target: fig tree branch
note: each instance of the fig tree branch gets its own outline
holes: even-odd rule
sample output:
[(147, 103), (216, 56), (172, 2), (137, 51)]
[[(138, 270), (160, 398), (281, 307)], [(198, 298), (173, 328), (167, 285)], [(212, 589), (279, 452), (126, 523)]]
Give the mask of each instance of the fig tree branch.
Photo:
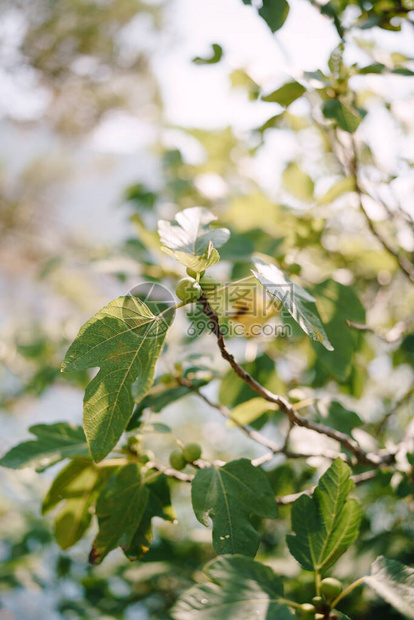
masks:
[(313, 422), (299, 415), (292, 404), (288, 399), (280, 395), (273, 394), (272, 392), (263, 386), (255, 379), (238, 363), (234, 357), (228, 350), (219, 324), (219, 320), (217, 314), (212, 309), (206, 297), (202, 295), (199, 300), (203, 308), (205, 314), (209, 320), (209, 328), (216, 337), (219, 348), (222, 356), (230, 365), (236, 374), (258, 394), (267, 401), (276, 404), (279, 408), (288, 418), (292, 425), (309, 429), (338, 441), (342, 447), (352, 453), (358, 463), (365, 464), (377, 467), (384, 463), (394, 462), (394, 455), (388, 454), (379, 456), (375, 454), (369, 454), (364, 451), (355, 440), (344, 433), (319, 423)]

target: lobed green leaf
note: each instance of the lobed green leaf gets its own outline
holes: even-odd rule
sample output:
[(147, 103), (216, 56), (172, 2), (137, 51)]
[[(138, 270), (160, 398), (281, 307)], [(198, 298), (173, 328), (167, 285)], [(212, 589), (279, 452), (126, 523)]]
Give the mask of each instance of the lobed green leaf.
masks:
[[(61, 371), (70, 371), (99, 366), (100, 370), (86, 388), (84, 400), (84, 429), (93, 459), (98, 463), (113, 449), (126, 427), (133, 410), (134, 403), (143, 398), (152, 385), (156, 362), (160, 354), (167, 330), (174, 317), (174, 309), (170, 308), (161, 314), (154, 315), (144, 302), (133, 296), (118, 297), (101, 310), (82, 327), (67, 353)], [(132, 385), (134, 389), (134, 398), (131, 392)]]
[(176, 620), (250, 620), (254, 618), (258, 620), (292, 620), (295, 616), (283, 600), (283, 586), (280, 579), (271, 568), (242, 555), (222, 556), (212, 561), (205, 567), (204, 572), (211, 582), (195, 586), (182, 595), (172, 611), (172, 617)]
[[(158, 472), (152, 472), (147, 476), (151, 479), (148, 483), (143, 479), (138, 465), (133, 462), (120, 468), (109, 481), (99, 496), (96, 508), (99, 526), (99, 531), (94, 541), (90, 554), (89, 560), (91, 564), (100, 564), (109, 552), (119, 546), (123, 549), (129, 559), (137, 559), (147, 552), (152, 538), (151, 527), (151, 517), (158, 516), (171, 521), (175, 518), (171, 505), (168, 487), (164, 476)], [(150, 478), (151, 473), (156, 477)]]
[(213, 546), (218, 554), (234, 554), (241, 553), (252, 557), (256, 554), (259, 543), (259, 537), (248, 516), (253, 514), (265, 518), (277, 518), (277, 507), (272, 490), (264, 472), (259, 468), (254, 467), (248, 459), (241, 459), (231, 462), (221, 467), (211, 467), (198, 470), (192, 484), (192, 504), (197, 519), (207, 527), (210, 522), (210, 517), (213, 524)]
[(39, 467), (46, 468), (66, 458), (71, 458), (85, 456), (89, 456), (89, 450), (86, 441), (85, 434), (82, 428), (65, 422), (61, 422), (49, 425), (41, 424), (32, 426), (28, 429), (36, 438), (36, 440), (30, 440), (22, 443), (12, 448), (0, 461), (0, 465), (13, 469), (17, 469), (27, 467)]
[(290, 552), (305, 570), (321, 572), (332, 566), (358, 537), (361, 517), (361, 511), (357, 502), (347, 497), (353, 486), (353, 482), (350, 478), (351, 469), (338, 457), (321, 478), (312, 496), (302, 495), (293, 505), (291, 514), (292, 528), (295, 535), (287, 535), (287, 541)]

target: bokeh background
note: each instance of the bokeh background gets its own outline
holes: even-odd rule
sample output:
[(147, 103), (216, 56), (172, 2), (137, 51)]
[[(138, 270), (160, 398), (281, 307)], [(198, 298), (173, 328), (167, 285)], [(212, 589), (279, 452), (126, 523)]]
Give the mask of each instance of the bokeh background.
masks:
[[(278, 254), (285, 268), (314, 284), (329, 276), (343, 285), (355, 285), (367, 311), (367, 324), (384, 333), (413, 313), (414, 294), (393, 260), (372, 236), (352, 194), (323, 199), (342, 173), (328, 143), (310, 120), (311, 101), (300, 99), (284, 113), (280, 106), (257, 100), (258, 92), (271, 92), (290, 78), (302, 79), (304, 71), (327, 71), (329, 56), (340, 41), (334, 25), (305, 0), (293, 0), (286, 25), (275, 37), (253, 9), (238, 0), (2, 0), (0, 14), (0, 382), (1, 452), (28, 436), (28, 427), (39, 422), (81, 421), (84, 376), (60, 377), (59, 369), (65, 350), (82, 323), (110, 300), (148, 278), (160, 279), (173, 289), (174, 279), (184, 274), (157, 248), (156, 220), (174, 215), (176, 209), (201, 204), (210, 207), (241, 241), (231, 246), (227, 258), (238, 258), (233, 273), (227, 260), (215, 269), (217, 277), (243, 276), (250, 268), (240, 257), (246, 247)], [(116, 551), (98, 568), (87, 567), (87, 542), (63, 553), (53, 540), (53, 518), (40, 516), (41, 499), (56, 468), (40, 475), (32, 470), (1, 471), (0, 619), (119, 618), (139, 620), (168, 618), (169, 604), (211, 555), (210, 532), (197, 523), (188, 506), (188, 489), (175, 489), (178, 526), (160, 525), (154, 550), (145, 563), (131, 565)], [(355, 75), (352, 86), (368, 113), (357, 133), (366, 166), (366, 183), (376, 198), (365, 201), (371, 218), (408, 254), (414, 250), (412, 226), (406, 224), (414, 213), (414, 86), (410, 76)], [(412, 402), (412, 339), (404, 344), (396, 360), (394, 345), (367, 333), (350, 367), (337, 383), (312, 379), (307, 346), (278, 344), (272, 358), (278, 373), (275, 388), (290, 391), (303, 384), (311, 397), (324, 385), (331, 397), (338, 396), (368, 424), (376, 425), (397, 409), (400, 416), (384, 426), (389, 442), (410, 438), (409, 413)], [(172, 425), (180, 439), (198, 438), (211, 458), (261, 454), (238, 430), (225, 428), (216, 413), (191, 398), (167, 408), (158, 418)], [(398, 33), (377, 28), (355, 31), (346, 41), (346, 64), (380, 62), (395, 67), (410, 66), (414, 48), (413, 24), (405, 23)], [(395, 553), (414, 557), (411, 519), (390, 540), (390, 534), (410, 512), (407, 504), (395, 511), (385, 490), (388, 480), (373, 488), (367, 519), (366, 556), (358, 559), (363, 571), (380, 534)], [(270, 553), (275, 567), (294, 575), (297, 568), (278, 543), (285, 532), (284, 527), (268, 533), (263, 553)], [(308, 460), (308, 468), (286, 469), (282, 491), (293, 492), (328, 463), (320, 457)], [(167, 372), (183, 354), (181, 343), (186, 324), (185, 316), (177, 319), (160, 369)], [(251, 362), (269, 346), (238, 338), (231, 345), (238, 354)], [(210, 63), (213, 42), (223, 47), (222, 61)], [(172, 443), (159, 437), (159, 450), (166, 463)], [(309, 437), (297, 432), (295, 446), (309, 450)], [(251, 229), (265, 231), (274, 245), (268, 250), (263, 235), (250, 236)], [(325, 442), (311, 442), (316, 454), (330, 445)], [(279, 428), (271, 425), (264, 431), (278, 438)], [(369, 446), (369, 434), (361, 430), (358, 438)], [(206, 359), (215, 346), (206, 337)], [(369, 619), (370, 601), (360, 606)], [(280, 114), (280, 119), (265, 127), (269, 117)], [(348, 562), (342, 571), (353, 574)]]

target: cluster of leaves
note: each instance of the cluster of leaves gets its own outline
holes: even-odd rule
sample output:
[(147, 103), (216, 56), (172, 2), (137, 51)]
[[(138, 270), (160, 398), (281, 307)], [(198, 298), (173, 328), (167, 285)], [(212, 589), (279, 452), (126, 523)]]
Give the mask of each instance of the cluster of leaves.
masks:
[[(146, 303), (133, 294), (112, 301), (84, 325), (68, 351), (62, 366), (62, 371), (79, 370), (99, 365), (100, 370), (86, 388), (84, 404), (84, 429), (66, 424), (38, 425), (29, 429), (37, 438), (14, 447), (0, 462), (4, 467), (17, 468), (30, 465), (44, 469), (66, 458), (72, 459), (56, 477), (43, 503), (44, 514), (65, 501), (55, 520), (56, 539), (64, 550), (80, 540), (90, 525), (92, 511), (96, 513), (99, 529), (90, 553), (90, 563), (99, 564), (111, 550), (120, 547), (129, 560), (138, 560), (148, 552), (152, 539), (152, 519), (156, 516), (171, 522), (175, 520), (167, 476), (139, 450), (139, 439), (121, 448), (122, 457), (102, 460), (114, 451), (122, 434), (128, 426), (140, 425), (140, 417), (132, 410), (145, 400), (156, 409), (157, 405), (148, 394), (153, 383), (155, 366), (169, 327), (174, 317), (175, 307), (170, 305), (155, 314)], [(207, 566), (206, 573), (214, 585), (197, 586), (183, 595), (173, 610), (174, 618), (217, 618), (223, 604), (231, 610), (229, 617), (248, 618), (253, 614), (263, 618), (292, 617), (291, 609), (306, 613), (306, 606), (284, 598), (281, 582), (269, 568), (252, 560), (257, 553), (260, 537), (250, 518), (276, 519), (278, 514), (274, 493), (265, 473), (246, 458), (220, 465), (195, 461), (197, 472), (192, 481), (192, 504), (197, 519), (206, 526), (213, 524), (212, 538), (215, 551), (224, 557)], [(293, 504), (291, 516), (293, 534), (287, 537), (288, 550), (304, 569), (315, 573), (317, 598), (321, 594), (320, 575), (333, 565), (358, 537), (362, 511), (357, 502), (347, 497), (353, 486), (349, 467), (338, 457), (320, 480), (311, 497), (304, 492)], [(222, 246), (229, 238), (229, 230), (210, 226), (215, 217), (201, 206), (181, 211), (174, 222), (160, 221), (160, 238), (168, 254), (198, 275), (220, 259), (216, 246)], [(330, 352), (335, 351), (325, 332), (312, 295), (291, 280), (276, 266), (261, 258), (255, 258), (252, 272), (271, 298), (276, 298), (306, 335)], [(407, 614), (414, 595), (411, 573), (408, 568), (379, 559), (366, 582), (401, 611)], [(341, 597), (334, 600), (323, 599), (311, 612), (329, 614)], [(173, 392), (180, 387), (188, 388), (184, 374), (184, 385), (174, 387), (167, 403), (186, 394)], [(240, 412), (236, 409), (231, 421), (240, 425)], [(240, 574), (246, 581), (246, 587), (240, 590)], [(214, 292), (203, 291), (204, 301)], [(256, 409), (257, 418), (264, 412), (261, 406)]]
[[(393, 387), (391, 395), (367, 367), (376, 355), (387, 356), (397, 370), (413, 365), (411, 333), (397, 335), (396, 344), (368, 328), (365, 308), (381, 303), (385, 326), (399, 325), (408, 330), (411, 299), (406, 287), (408, 252), (397, 245), (404, 213), (390, 214), (388, 225), (380, 227), (365, 214), (372, 239), (359, 245), (360, 224), (349, 233), (341, 217), (355, 198), (374, 200), (361, 185), (360, 165), (368, 176), (377, 162), (367, 145), (356, 150), (354, 135), (369, 112), (369, 95), (353, 90), (353, 79), (369, 75), (413, 76), (409, 57), (380, 53), (362, 41), (356, 43), (371, 60), (347, 66), (343, 52), (352, 28), (399, 29), (411, 10), (411, 2), (332, 2), (314, 5), (333, 22), (341, 39), (324, 70), (307, 72), (270, 92), (263, 90), (243, 69), (231, 73), (232, 86), (246, 88), (252, 101), (260, 98), (277, 112), (253, 132), (253, 143), (239, 139), (229, 128), (212, 132), (183, 129), (207, 153), (204, 163), (190, 163), (179, 149), (163, 151), (163, 186), (158, 192), (139, 182), (126, 192), (136, 236), (125, 244), (124, 253), (138, 263), (140, 275), (169, 287), (187, 268), (197, 282), (208, 268), (228, 283), (203, 290), (203, 298), (194, 304), (158, 305), (158, 300), (129, 294), (111, 301), (84, 325), (67, 353), (62, 370), (85, 389), (83, 428), (63, 423), (32, 426), (34, 438), (13, 448), (0, 461), (7, 468), (35, 467), (39, 472), (68, 458), (43, 501), (43, 513), (55, 512), (55, 536), (64, 551), (85, 537), (97, 517), (98, 530), (90, 554), (90, 564), (98, 564), (118, 546), (129, 560), (143, 559), (145, 569), (161, 555), (187, 570), (185, 580), (169, 587), (163, 610), (167, 615), (178, 592), (182, 593), (172, 612), (174, 618), (324, 618), (370, 617), (369, 604), (355, 587), (364, 582), (404, 616), (413, 617), (413, 569), (384, 555), (412, 563), (412, 497), (414, 461), (406, 434), (412, 390), (400, 397)], [(168, 425), (154, 421), (154, 416), (179, 400), (196, 394), (212, 381), (220, 381), (217, 407), (227, 418), (227, 424), (271, 451), (263, 459), (190, 460), (185, 473), (168, 466), (160, 444), (164, 435), (183, 448)], [(253, 180), (240, 174), (247, 158), (253, 158), (273, 132), (288, 129), (300, 139), (311, 130), (323, 143), (319, 177), (308, 161), (287, 161), (282, 176), (282, 204), (275, 204)], [(256, 339), (257, 355), (225, 374), (192, 353), (192, 346), (204, 352), (212, 322), (203, 314), (206, 299), (218, 317), (218, 328), (241, 324), (250, 340), (249, 321), (267, 322), (277, 317), (290, 331), (288, 345), (283, 338)], [(153, 543), (152, 521), (155, 517), (171, 524), (176, 518), (170, 494), (178, 489), (191, 483), (191, 502), (195, 517), (205, 526), (212, 524), (212, 547), (190, 544), (180, 556), (178, 540)], [(296, 421), (335, 440), (340, 459), (334, 460), (313, 491), (307, 488), (316, 481), (306, 453), (295, 452), (295, 439), (289, 434)], [(355, 541), (353, 561), (376, 558), (369, 573), (345, 589), (349, 597), (324, 598), (320, 581)], [(183, 336), (178, 349), (189, 353), (168, 372), (156, 376), (156, 364), (168, 339), (174, 347), (173, 320), (178, 307), (185, 306), (189, 320), (204, 328)], [(24, 45), (42, 71), (50, 71), (64, 83), (68, 64), (52, 49), (38, 56), (35, 48), (43, 29), (34, 28)], [(242, 0), (276, 33), (289, 17), (289, 2)], [(38, 355), (40, 369), (24, 392), (41, 393), (58, 378), (55, 350), (52, 355)], [(76, 39), (81, 54), (91, 51), (93, 42), (103, 46), (102, 58), (106, 63), (116, 53), (102, 28), (98, 34), (92, 13), (85, 21), (86, 41)], [(286, 579), (289, 598), (285, 597), (281, 578), (270, 567), (276, 553), (288, 559), (288, 550), (303, 571), (298, 579)], [(223, 182), (227, 205), (204, 192), (201, 181), (210, 176)], [(134, 15), (135, 3), (123, 2), (123, 16), (111, 13), (109, 32), (118, 29)], [(174, 219), (159, 221), (160, 246), (155, 230), (159, 208), (173, 203), (180, 207)], [(206, 581), (184, 591), (213, 550), (220, 556), (206, 566)], [(289, 430), (284, 409), (262, 396), (270, 392), (289, 395)], [(208, 66), (223, 61), (224, 50), (214, 43), (211, 57), (194, 59), (195, 64)], [(384, 407), (362, 415), (374, 388)], [(51, 21), (61, 24), (65, 2), (48, 7)], [(253, 297), (240, 297), (240, 280), (251, 278)], [(308, 102), (312, 114), (301, 117), (292, 112), (301, 99)], [(263, 469), (261, 465), (280, 453), (288, 462)], [(366, 490), (354, 490), (346, 460)], [(294, 376), (286, 380), (283, 365), (292, 355)], [(260, 383), (264, 390), (258, 397), (243, 371)], [(285, 443), (276, 444), (267, 438), (276, 433)], [(360, 447), (365, 443), (378, 452), (369, 455)], [(121, 270), (114, 274), (124, 283), (129, 275)], [(17, 350), (28, 358), (32, 354), (24, 345)], [(258, 318), (257, 307), (264, 303), (266, 312)], [(291, 502), (291, 529), (285, 524)], [(377, 603), (380, 614), (394, 613)], [(309, 571), (315, 576), (315, 587), (307, 580)], [(90, 381), (89, 368), (100, 368)], [(384, 285), (388, 273), (396, 284)], [(363, 498), (363, 508), (349, 493)], [(150, 434), (150, 452), (143, 443)], [(349, 616), (335, 609), (342, 605)], [(264, 563), (253, 560), (258, 552)], [(90, 591), (97, 593), (91, 577)], [(153, 588), (159, 593), (162, 579)], [(264, 229), (258, 228), (258, 212)]]

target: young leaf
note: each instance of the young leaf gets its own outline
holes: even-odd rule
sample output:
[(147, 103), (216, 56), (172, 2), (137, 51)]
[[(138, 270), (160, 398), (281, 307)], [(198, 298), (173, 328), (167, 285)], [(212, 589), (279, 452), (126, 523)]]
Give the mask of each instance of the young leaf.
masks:
[(0, 461), (0, 465), (13, 469), (17, 469), (27, 467), (48, 467), (66, 458), (89, 456), (89, 451), (84, 432), (82, 428), (65, 422), (48, 425), (44, 424), (34, 425), (28, 429), (37, 439), (24, 442), (12, 448)]
[(198, 470), (192, 484), (192, 502), (194, 511), (197, 518), (204, 526), (209, 526), (209, 517), (213, 523), (213, 546), (218, 554), (239, 553), (254, 557), (259, 544), (259, 536), (249, 520), (249, 515), (254, 514), (264, 518), (277, 518), (277, 508), (273, 493), (265, 474), (261, 469), (254, 467), (248, 459), (240, 459), (226, 464), (222, 467), (211, 467)]
[[(279, 300), (287, 311), (299, 325), (305, 333), (309, 335), (313, 341), (322, 343), (325, 348), (329, 351), (334, 350), (328, 339), (314, 303), (317, 300), (301, 287), (295, 284), (277, 267), (259, 258), (254, 258), (253, 261), (256, 271), (252, 269), (252, 272), (262, 285), (265, 287), (269, 294)], [(312, 304), (312, 311), (306, 304)]]
[(321, 572), (333, 565), (338, 559), (358, 537), (361, 514), (360, 507), (356, 501), (347, 497), (354, 484), (350, 478), (351, 469), (338, 457), (320, 479), (319, 483), (312, 496), (303, 495), (294, 503), (291, 514), (292, 528), (296, 535), (287, 535), (287, 541), (290, 552), (305, 570)]
[(211, 223), (217, 219), (209, 210), (203, 207), (191, 207), (178, 212), (175, 217), (175, 221), (160, 220), (158, 228), (160, 238), (163, 245), (163, 250), (187, 267), (199, 272), (204, 270), (218, 262), (219, 255), (215, 247), (220, 247), (229, 239), (230, 231), (225, 228), (211, 228)]
[(242, 555), (222, 556), (210, 562), (203, 570), (212, 583), (204, 583), (193, 587), (184, 593), (176, 604), (172, 611), (172, 619), (177, 620), (246, 620), (292, 620), (295, 616), (286, 605), (283, 598), (283, 586), (280, 579), (271, 568)]
[(318, 199), (318, 203), (322, 205), (327, 205), (335, 201), (339, 197), (345, 193), (355, 191), (355, 180), (353, 176), (349, 177), (345, 177), (341, 179), (332, 185), (327, 192)]
[(116, 444), (125, 428), (131, 415), (134, 404), (131, 388), (134, 383), (134, 391), (135, 403), (142, 399), (152, 385), (155, 365), (160, 354), (167, 330), (174, 316), (174, 309), (172, 308), (161, 314), (155, 316), (141, 300), (134, 296), (118, 297), (91, 318), (80, 330), (75, 340), (68, 351), (62, 366), (62, 371), (70, 371), (99, 366), (100, 370), (86, 388), (84, 403), (84, 428), (93, 459), (98, 462), (104, 458)]
[(99, 491), (110, 472), (110, 467), (100, 471), (90, 460), (77, 459), (72, 461), (57, 475), (44, 500), (42, 507), (42, 514), (46, 514), (62, 501), (65, 500), (65, 504), (55, 519), (55, 535), (58, 543), (62, 549), (66, 549), (74, 545), (83, 535), (89, 526), (92, 516), (91, 508), (94, 504)]
[(199, 65), (214, 64), (218, 63), (222, 59), (223, 53), (223, 49), (219, 44), (213, 43), (211, 47), (212, 47), (212, 55), (207, 58), (197, 57), (193, 58), (192, 62)]
[(302, 170), (296, 162), (291, 162), (286, 168), (283, 173), (283, 183), (286, 190), (291, 194), (300, 200), (305, 201), (309, 201), (313, 199), (314, 187), (314, 183), (310, 176)]
[(414, 619), (414, 569), (407, 566), (399, 562), (380, 556), (374, 562), (371, 567), (371, 574), (365, 578), (366, 583), (375, 590), (376, 593), (406, 617)]
[(184, 266), (193, 270), (194, 271), (199, 273), (206, 270), (219, 262), (220, 256), (217, 250), (213, 246), (212, 242), (211, 241), (202, 255), (194, 255), (184, 252), (171, 250), (165, 246), (160, 247), (162, 251), (178, 261)]
[(257, 397), (240, 404), (235, 407), (231, 412), (231, 419), (228, 423), (228, 427), (233, 427), (239, 424), (243, 425), (252, 423), (266, 412), (274, 408), (271, 403), (260, 397)]
[(346, 104), (336, 99), (332, 99), (327, 101), (323, 104), (322, 111), (326, 119), (332, 119), (336, 120), (340, 128), (349, 133), (355, 132), (361, 122), (362, 118), (358, 111), (354, 110)]
[(261, 99), (266, 102), (274, 102), (284, 107), (287, 107), (297, 99), (301, 97), (306, 91), (305, 87), (298, 82), (294, 81), (285, 84), (276, 90), (265, 96)]

